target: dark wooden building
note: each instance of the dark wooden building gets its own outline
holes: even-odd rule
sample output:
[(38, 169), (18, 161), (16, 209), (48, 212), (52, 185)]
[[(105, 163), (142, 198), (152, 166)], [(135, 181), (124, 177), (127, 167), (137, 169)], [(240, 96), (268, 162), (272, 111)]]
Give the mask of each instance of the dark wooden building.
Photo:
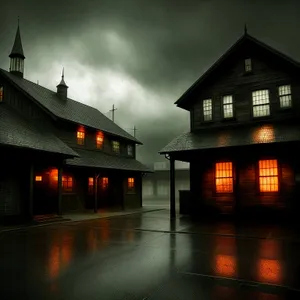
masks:
[(299, 159), (300, 125), (300, 64), (251, 36), (245, 31), (244, 35), (203, 75), (185, 92), (175, 104), (179, 107), (190, 112), (190, 131), (179, 136), (159, 152), (170, 158), (171, 194), (171, 214), (175, 217), (174, 160), (190, 162), (190, 187), (189, 198), (180, 200), (188, 202), (188, 211), (205, 214), (210, 212), (232, 214), (239, 216), (245, 216), (250, 214), (266, 216), (272, 213), (277, 216), (287, 216), (299, 211), (299, 190), (300, 170)]
[(95, 108), (70, 99), (67, 95), (68, 87), (65, 82), (63, 74), (56, 92), (24, 79), (24, 56), (19, 27), (18, 28), (10, 58), (10, 72), (0, 69), (0, 148), (1, 152), (0, 161), (1, 165), (0, 174), (0, 217), (30, 217), (41, 214), (60, 214), (71, 210), (88, 209), (97, 211), (98, 208), (114, 207), (120, 209), (142, 207), (142, 175), (150, 170), (136, 159), (136, 144), (142, 143), (121, 128)]

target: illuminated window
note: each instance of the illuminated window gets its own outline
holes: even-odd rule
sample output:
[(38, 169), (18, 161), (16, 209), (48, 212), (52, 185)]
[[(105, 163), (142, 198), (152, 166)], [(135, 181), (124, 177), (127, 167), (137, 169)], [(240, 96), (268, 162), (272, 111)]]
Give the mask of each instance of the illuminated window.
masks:
[(102, 132), (98, 132), (96, 136), (96, 145), (98, 149), (102, 149), (103, 148), (104, 136)]
[(64, 192), (72, 192), (73, 190), (73, 178), (70, 176), (63, 176), (62, 179), (62, 187)]
[(83, 129), (81, 129), (77, 131), (77, 144), (82, 145), (84, 145), (85, 133)]
[(223, 97), (223, 114), (224, 118), (232, 118), (233, 116), (233, 97), (230, 95), (228, 95)]
[(251, 72), (252, 70), (252, 63), (251, 58), (247, 58), (249, 59), (245, 59), (245, 72)]
[(35, 181), (40, 182), (42, 181), (42, 176), (35, 176)]
[(212, 99), (205, 99), (207, 100), (203, 100), (203, 117), (204, 121), (211, 121), (212, 119)]
[(259, 163), (259, 181), (260, 191), (263, 192), (277, 192), (279, 188), (278, 177), (278, 164), (277, 160), (260, 160)]
[(233, 191), (233, 178), (232, 163), (230, 162), (219, 162), (221, 163), (216, 163), (215, 172), (216, 188), (216, 192), (219, 193), (232, 193)]
[(283, 108), (287, 108), (292, 106), (292, 102), (291, 87), (290, 85), (286, 85), (282, 86), (279, 86), (278, 89), (279, 96), (280, 102), (280, 107)]
[(89, 177), (88, 180), (88, 193), (91, 194), (93, 193), (94, 189), (94, 179), (93, 177)]
[(112, 146), (113, 152), (118, 153), (120, 153), (120, 143), (117, 141), (112, 141)]
[(133, 149), (132, 145), (128, 145), (127, 148), (127, 154), (130, 156), (134, 155), (133, 154)]
[(3, 100), (3, 88), (1, 85), (0, 90), (0, 102), (4, 101)]
[(135, 186), (135, 183), (134, 178), (128, 178), (128, 189), (130, 190), (134, 190)]
[(54, 181), (58, 181), (58, 169), (51, 169), (50, 172), (50, 179)]
[(100, 183), (102, 189), (105, 190), (109, 187), (108, 186), (109, 182), (107, 177), (102, 177)]
[(269, 93), (269, 91), (267, 90), (258, 90), (260, 91), (256, 91), (252, 92), (253, 113), (254, 118), (255, 117), (259, 117), (266, 116), (270, 115)]

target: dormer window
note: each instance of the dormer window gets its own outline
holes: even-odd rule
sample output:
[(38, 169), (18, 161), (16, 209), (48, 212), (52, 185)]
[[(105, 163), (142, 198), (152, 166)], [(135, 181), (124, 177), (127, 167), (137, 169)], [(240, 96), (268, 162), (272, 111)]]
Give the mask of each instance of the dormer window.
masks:
[(80, 145), (84, 145), (85, 137), (85, 133), (84, 128), (79, 128), (77, 132), (77, 144)]
[(203, 100), (203, 120), (206, 121), (211, 121), (212, 119), (212, 99), (205, 99), (207, 100)]
[(224, 119), (228, 119), (233, 118), (233, 99), (232, 95), (228, 95), (223, 97), (223, 115)]
[(245, 58), (245, 72), (251, 72), (252, 70), (252, 63), (251, 58), (247, 58), (246, 60)]
[(102, 149), (103, 148), (104, 136), (102, 132), (98, 132), (96, 135), (96, 146), (98, 149)]
[(253, 117), (258, 117), (269, 116), (270, 114), (269, 92), (269, 91), (270, 90), (260, 90), (252, 92), (253, 113)]
[(283, 85), (278, 87), (278, 91), (280, 102), (280, 107), (283, 108), (288, 108), (292, 106), (292, 100), (291, 89), (291, 85)]
[(127, 154), (130, 156), (134, 155), (133, 154), (133, 146), (132, 145), (128, 145), (127, 148)]
[(0, 102), (4, 101), (3, 100), (3, 88), (4, 87), (0, 86)]
[(117, 141), (112, 141), (112, 149), (114, 153), (120, 153), (120, 143)]

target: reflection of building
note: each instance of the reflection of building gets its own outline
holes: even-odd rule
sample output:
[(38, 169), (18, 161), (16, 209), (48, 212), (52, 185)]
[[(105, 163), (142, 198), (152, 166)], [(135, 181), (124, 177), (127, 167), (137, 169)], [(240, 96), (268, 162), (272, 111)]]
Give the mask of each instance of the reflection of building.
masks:
[(135, 152), (136, 144), (141, 144), (137, 139), (118, 126), (96, 109), (68, 98), (68, 87), (65, 82), (63, 74), (56, 92), (24, 79), (24, 55), (21, 40), (19, 26), (10, 57), (10, 72), (0, 69), (0, 145), (1, 149), (0, 194), (0, 216), (32, 217), (39, 214), (59, 214), (65, 211), (84, 209), (96, 209), (100, 207), (110, 207), (127, 208), (140, 207), (142, 203), (141, 192), (142, 174), (149, 170), (135, 159)]
[[(191, 191), (184, 201), (188, 203), (189, 210), (193, 212), (205, 212), (241, 213), (258, 212), (265, 217), (271, 211), (281, 214), (296, 212), (300, 207), (298, 196), (300, 189), (299, 181), (300, 167), (299, 153), (300, 147), (300, 95), (300, 85), (299, 80), (300, 64), (250, 36), (246, 30), (244, 35), (190, 88), (176, 102), (177, 106), (190, 112), (191, 124), (190, 131), (181, 135), (169, 143), (160, 153), (169, 157), (173, 171), (174, 161), (190, 162), (190, 179)], [(175, 209), (170, 212), (175, 215)], [(171, 209), (174, 202), (172, 197)]]
[[(146, 174), (143, 178), (143, 198), (154, 199), (166, 198), (169, 197), (170, 186), (169, 167), (169, 161), (163, 162), (158, 162), (154, 164), (154, 173)], [(180, 162), (177, 162), (176, 167), (176, 178), (175, 187), (177, 192), (176, 195), (177, 197), (179, 195), (178, 190), (189, 190), (189, 164), (184, 163)]]

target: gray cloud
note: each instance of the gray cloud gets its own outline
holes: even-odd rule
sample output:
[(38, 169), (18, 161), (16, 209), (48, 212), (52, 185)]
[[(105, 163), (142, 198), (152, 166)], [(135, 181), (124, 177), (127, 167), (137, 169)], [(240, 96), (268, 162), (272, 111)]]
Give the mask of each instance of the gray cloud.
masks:
[[(97, 76), (92, 82), (93, 88), (91, 93), (79, 100), (94, 105), (105, 113), (114, 101), (118, 107), (116, 121), (126, 128), (136, 125), (138, 129), (137, 135), (145, 144), (139, 148), (139, 155), (147, 162), (158, 158), (157, 151), (175, 136), (188, 129), (188, 114), (173, 107), (173, 102), (221, 55), (241, 36), (246, 21), (250, 34), (299, 60), (300, 56), (300, 40), (298, 33), (300, 22), (300, 1), (237, 1), (209, 1), (189, 0), (183, 1), (155, 0), (151, 1), (141, 0), (112, 1), (108, 0), (99, 1), (93, 0), (80, 1), (62, 0), (58, 1), (20, 0), (15, 1), (1, 0), (0, 54), (0, 67), (8, 69), (8, 56), (15, 35), (17, 16), (21, 17), (21, 31), (26, 58), (26, 77), (33, 80), (40, 79), (40, 83), (53, 88), (59, 79), (59, 74), (51, 74), (57, 78), (46, 78), (44, 74), (55, 64), (62, 64), (66, 61), (78, 63), (87, 72), (103, 70), (110, 70), (130, 79), (135, 87), (115, 99), (113, 92), (118, 93), (118, 85), (111, 89), (109, 94), (105, 93), (108, 88), (105, 79)], [(137, 113), (134, 108), (141, 104), (148, 108), (143, 111), (140, 107)], [(160, 112), (155, 115), (156, 105), (158, 111), (165, 110), (165, 119)], [(150, 115), (147, 101), (154, 106)], [(140, 86), (145, 92), (133, 92), (140, 90)], [(70, 91), (76, 89), (70, 85)]]

